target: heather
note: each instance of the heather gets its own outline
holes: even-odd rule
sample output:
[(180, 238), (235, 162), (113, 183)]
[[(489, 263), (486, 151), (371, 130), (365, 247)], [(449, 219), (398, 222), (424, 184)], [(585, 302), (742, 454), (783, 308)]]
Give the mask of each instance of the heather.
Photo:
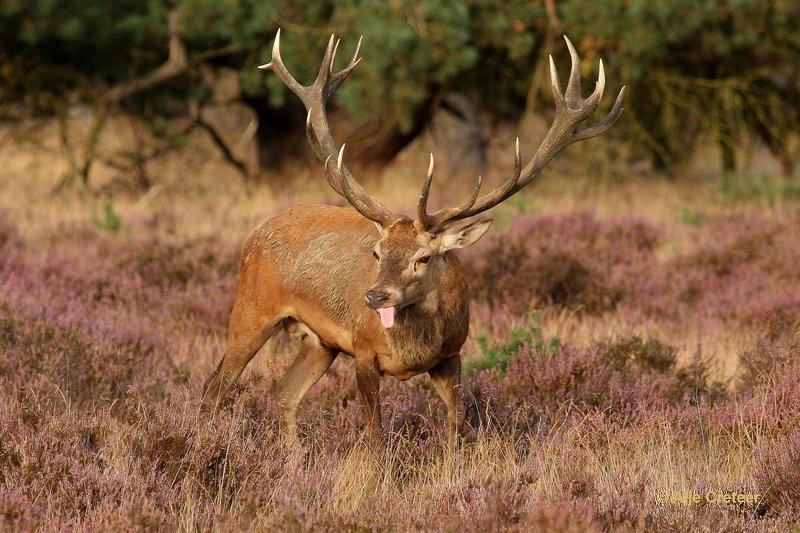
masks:
[[(220, 354), (236, 281), (238, 239), (214, 228), (231, 214), (226, 207), (203, 209), (215, 223), (197, 229), (177, 205), (160, 204), (159, 209), (120, 211), (118, 227), (110, 227), (94, 214), (48, 224), (9, 207), (0, 220), (0, 518), (5, 529), (286, 529), (551, 530), (666, 529), (785, 530), (797, 521), (800, 409), (798, 225), (797, 213), (740, 204), (707, 214), (699, 224), (672, 224), (640, 214), (609, 214), (588, 203), (576, 209), (522, 214), (461, 256), (472, 277), (472, 334), (464, 349), (465, 369), (461, 397), (469, 409), (460, 449), (446, 446), (443, 408), (425, 376), (401, 383), (387, 378), (382, 388), (386, 442), (382, 450), (369, 450), (359, 438), (361, 419), (351, 362), (342, 355), (299, 410), (302, 452), (284, 449), (269, 389), (301, 339), (284, 333), (267, 343), (212, 422), (197, 415), (200, 386)], [(664, 500), (664, 493), (759, 492), (759, 503), (702, 503), (694, 507)], [(232, 222), (243, 233), (253, 217), (247, 213)]]
[[(619, 2), (614, 0), (306, 2), (199, 0), (88, 2), (0, 0), (0, 531), (795, 531), (800, 527), (800, 140), (800, 2), (741, 0)], [(261, 220), (297, 204), (357, 205), (368, 218), (387, 221), (370, 194), (392, 213), (415, 215), (425, 228), (440, 227), (424, 213), (470, 211), (476, 226), (444, 229), (450, 243), (465, 244), (490, 229), (478, 242), (456, 252), (469, 280), (469, 333), (461, 349), (462, 379), (456, 391), (466, 413), (458, 444), (448, 439), (447, 410), (426, 374), (401, 382), (387, 376), (379, 382), (383, 437), (366, 442), (360, 394), (373, 383), (342, 353), (299, 405), (297, 441), (283, 439), (273, 385), (316, 337), (290, 320), (261, 347), (210, 417), (199, 413), (203, 386), (225, 352), (243, 242)], [(307, 283), (311, 262), (329, 270), (305, 297), (323, 292), (329, 310), (346, 315), (335, 290), (341, 264), (309, 248), (292, 282)], [(255, 259), (250, 250), (244, 259), (250, 280), (239, 292), (271, 296), (278, 272)], [(458, 319), (444, 312), (425, 331), (420, 347)], [(322, 94), (295, 98), (317, 73)], [(256, 348), (234, 340), (228, 359)], [(294, 233), (305, 236), (304, 221), (287, 216)], [(244, 328), (269, 319), (243, 312)], [(248, 309), (285, 310), (278, 302)], [(323, 331), (323, 342), (348, 332)], [(269, 246), (271, 255), (291, 247)]]
[(797, 215), (791, 214), (778, 218), (751, 211), (718, 215), (704, 221), (701, 226), (689, 228), (680, 238), (692, 243), (679, 252), (673, 251), (665, 229), (642, 219), (613, 217), (604, 220), (590, 211), (570, 215), (556, 214), (539, 216), (516, 222), (508, 231), (485, 242), (472, 263), (477, 280), (474, 290), (475, 300), (493, 309), (502, 308), (518, 314), (538, 305), (569, 309), (582, 313), (600, 313), (610, 310), (625, 314), (633, 322), (651, 319), (684, 322), (756, 324), (779, 320), (787, 329), (796, 328), (800, 303), (796, 266), (800, 260), (800, 234)]

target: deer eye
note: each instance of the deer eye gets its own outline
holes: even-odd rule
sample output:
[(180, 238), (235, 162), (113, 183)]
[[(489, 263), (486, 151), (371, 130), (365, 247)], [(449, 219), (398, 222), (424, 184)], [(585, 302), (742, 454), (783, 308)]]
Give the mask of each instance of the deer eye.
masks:
[(375, 250), (373, 250), (372, 253), (373, 257), (377, 260), (379, 260), (379, 255), (377, 251)]
[(419, 258), (417, 262), (421, 264), (427, 264), (430, 260), (431, 256), (427, 255), (420, 258)]

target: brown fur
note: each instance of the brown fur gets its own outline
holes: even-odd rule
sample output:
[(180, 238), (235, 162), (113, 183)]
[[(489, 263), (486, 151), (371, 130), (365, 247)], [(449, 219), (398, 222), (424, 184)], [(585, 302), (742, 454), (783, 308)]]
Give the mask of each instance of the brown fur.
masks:
[[(296, 206), (261, 222), (252, 232), (242, 250), (237, 298), (230, 319), (227, 351), (204, 388), (204, 409), (213, 410), (262, 344), (287, 321), (299, 321), (318, 338), (304, 347), (276, 388), (276, 397), (284, 412), (284, 421), (289, 438), (295, 438), (295, 411), (304, 394), (322, 376), (340, 351), (355, 358), (358, 387), (365, 405), (371, 438), (380, 434), (380, 417), (377, 396), (380, 375), (387, 374), (404, 380), (427, 371), (448, 408), (451, 433), (454, 437), (464, 417), (453, 388), (459, 384), (460, 365), (459, 350), (467, 336), (469, 323), (467, 278), (459, 261), (451, 251), (442, 250), (442, 235), (431, 235), (408, 218), (399, 217), (381, 230), (353, 209), (324, 206)], [(380, 287), (390, 292), (397, 309), (394, 327), (387, 329), (381, 325), (377, 312), (366, 305), (363, 297), (370, 287)], [(424, 265), (417, 260), (427, 254), (431, 259)], [(373, 255), (373, 249), (381, 254), (378, 262)]]

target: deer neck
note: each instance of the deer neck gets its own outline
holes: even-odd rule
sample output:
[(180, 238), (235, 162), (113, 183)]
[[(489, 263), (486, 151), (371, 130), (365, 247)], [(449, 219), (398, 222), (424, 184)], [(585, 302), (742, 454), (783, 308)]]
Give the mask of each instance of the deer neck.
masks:
[(423, 301), (398, 310), (394, 326), (386, 330), (388, 342), (394, 359), (403, 367), (410, 370), (424, 371), (439, 354), (443, 343), (443, 331), (438, 294), (435, 291), (426, 295)]
[(455, 299), (446, 297), (450, 289), (452, 264), (443, 265), (444, 272), (438, 277), (439, 282), (429, 290), (421, 300), (398, 310), (394, 327), (385, 330), (394, 356), (410, 368), (424, 368), (441, 355), (442, 350), (446, 343), (447, 332), (445, 326), (454, 314), (460, 311), (454, 307)]
[(445, 259), (442, 263), (435, 267), (439, 270), (433, 274), (437, 282), (430, 283), (422, 298), (413, 304), (398, 309), (395, 326), (387, 330), (390, 337), (404, 336), (410, 333), (416, 333), (421, 334), (427, 330), (440, 328), (439, 324), (442, 320), (442, 314), (451, 310), (443, 309), (445, 303), (441, 297), (448, 292), (453, 266), (449, 260)]
[(438, 290), (433, 288), (421, 301), (398, 310), (397, 314), (395, 327), (391, 328), (387, 330), (390, 336), (395, 333), (402, 333), (408, 330), (412, 330), (416, 331), (428, 325), (433, 325), (439, 315), (441, 308), (441, 303)]

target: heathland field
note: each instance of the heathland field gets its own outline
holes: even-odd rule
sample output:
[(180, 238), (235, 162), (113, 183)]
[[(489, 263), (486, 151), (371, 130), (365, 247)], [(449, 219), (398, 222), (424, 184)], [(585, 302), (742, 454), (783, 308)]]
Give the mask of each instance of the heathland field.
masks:
[[(325, 187), (318, 165), (298, 164), (292, 187), (245, 183), (236, 176), (163, 168), (155, 186), (141, 192), (50, 192), (59, 175), (44, 151), (5, 152), (0, 175), (0, 517), (3, 529), (184, 530), (316, 529), (485, 531), (497, 527), (524, 530), (790, 530), (800, 519), (800, 207), (797, 182), (705, 171), (702, 164), (671, 177), (608, 157), (593, 158), (591, 145), (573, 149), (543, 173), (540, 181), (494, 213), (497, 223), (482, 241), (459, 254), (472, 276), (471, 333), (465, 348), (462, 398), (468, 407), (462, 447), (455, 451), (446, 448), (444, 410), (426, 377), (382, 383), (385, 448), (373, 455), (359, 442), (360, 414), (351, 359), (342, 356), (309, 395), (298, 413), (304, 452), (288, 453), (282, 448), (269, 389), (301, 339), (279, 334), (254, 359), (218, 416), (209, 422), (197, 414), (201, 386), (223, 352), (226, 323), (235, 292), (239, 247), (258, 220), (296, 202), (341, 202)], [(413, 213), (427, 155), (411, 150), (365, 185), (393, 208)], [(470, 176), (443, 173), (434, 194), (440, 203), (466, 194)], [(489, 181), (495, 185), (511, 164), (510, 139), (490, 159)]]

